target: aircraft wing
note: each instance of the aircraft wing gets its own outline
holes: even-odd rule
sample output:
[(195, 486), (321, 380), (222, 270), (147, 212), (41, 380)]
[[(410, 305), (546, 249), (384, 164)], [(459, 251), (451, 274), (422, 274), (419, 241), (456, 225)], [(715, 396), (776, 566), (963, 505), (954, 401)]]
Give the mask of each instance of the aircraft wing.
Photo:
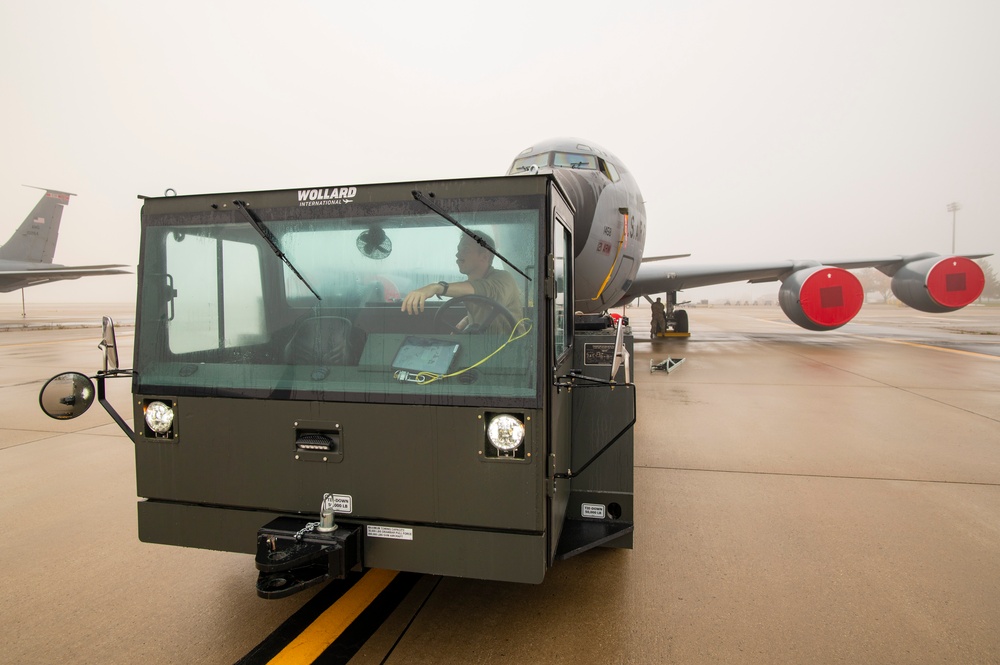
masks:
[(645, 295), (732, 282), (747, 281), (756, 282), (777, 280), (794, 270), (795, 261), (782, 261), (771, 263), (724, 264), (680, 264), (646, 263), (640, 265), (635, 279), (626, 292), (626, 298), (630, 300)]
[[(791, 260), (738, 264), (680, 264), (657, 262), (641, 264), (635, 279), (626, 293), (626, 301), (648, 294), (662, 293), (712, 285), (744, 281), (755, 283), (783, 280), (801, 270), (823, 266), (837, 267), (846, 270), (874, 267), (891, 276), (901, 267), (909, 263), (935, 256), (928, 253), (909, 255), (896, 255), (870, 258), (827, 261), (809, 260)], [(990, 254), (964, 256), (968, 259), (984, 258)]]
[(0, 269), (0, 292), (11, 292), (29, 286), (62, 280), (73, 279), (90, 276), (123, 274), (130, 274), (130, 271), (120, 269), (127, 267), (123, 264), (107, 264), (105, 265), (50, 267), (31, 270), (6, 270)]
[[(873, 267), (891, 278), (892, 293), (905, 304), (920, 311), (935, 313), (954, 311), (971, 303), (982, 294), (985, 282), (985, 272), (971, 260), (989, 255), (943, 256), (933, 253), (827, 261), (792, 260), (763, 263), (703, 265), (654, 262), (641, 264), (620, 305), (637, 297), (660, 293), (669, 293), (668, 304), (676, 304), (676, 291), (704, 286), (741, 281), (757, 283), (781, 280), (777, 301), (790, 320), (804, 328), (817, 331), (832, 330), (850, 321), (860, 310), (865, 298), (864, 289), (859, 279), (848, 270)], [(669, 310), (675, 332), (687, 332), (687, 314)]]

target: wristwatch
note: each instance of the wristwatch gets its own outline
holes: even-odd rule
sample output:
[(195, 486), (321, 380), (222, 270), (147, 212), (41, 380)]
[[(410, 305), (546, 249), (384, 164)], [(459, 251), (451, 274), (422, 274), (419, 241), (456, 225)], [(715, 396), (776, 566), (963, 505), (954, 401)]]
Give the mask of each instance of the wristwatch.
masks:
[(438, 284), (442, 287), (442, 291), (439, 295), (444, 297), (447, 293), (449, 285), (447, 282), (443, 281), (439, 281)]

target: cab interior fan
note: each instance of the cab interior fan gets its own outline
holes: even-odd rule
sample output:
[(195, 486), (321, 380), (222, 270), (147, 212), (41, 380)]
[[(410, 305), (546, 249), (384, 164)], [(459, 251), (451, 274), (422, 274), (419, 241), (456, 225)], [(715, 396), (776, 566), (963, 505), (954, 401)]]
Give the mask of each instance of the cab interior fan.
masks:
[(378, 226), (373, 226), (363, 232), (357, 237), (356, 244), (360, 252), (367, 257), (373, 259), (383, 259), (389, 256), (392, 250), (392, 243), (382, 228)]

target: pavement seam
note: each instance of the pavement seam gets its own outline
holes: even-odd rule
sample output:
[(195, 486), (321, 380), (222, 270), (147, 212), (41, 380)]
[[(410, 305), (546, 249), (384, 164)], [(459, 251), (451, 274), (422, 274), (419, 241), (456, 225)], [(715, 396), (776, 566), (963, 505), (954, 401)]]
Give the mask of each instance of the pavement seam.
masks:
[(636, 465), (635, 469), (648, 469), (697, 472), (769, 476), (832, 479), (897, 482), (938, 484), (993, 487), (1000, 487), (1000, 482), (990, 482), (924, 479), (914, 478), (901, 478), (870, 476), (858, 476), (831, 474), (817, 474), (725, 469)]
[[(995, 422), (1000, 422), (1000, 419), (922, 394), (906, 387), (893, 385), (872, 377), (867, 376), (843, 367), (822, 361), (804, 353), (792, 351), (793, 354), (829, 368), (836, 369), (857, 377), (867, 380), (884, 387), (893, 389), (950, 408)], [(878, 338), (869, 338), (857, 336), (867, 340), (876, 341), (883, 341), (891, 343), (899, 343), (934, 350), (949, 351), (945, 348), (923, 345), (915, 345), (893, 340), (882, 340)], [(979, 354), (970, 354), (999, 361), (998, 357)], [(952, 391), (972, 390), (959, 388)]]

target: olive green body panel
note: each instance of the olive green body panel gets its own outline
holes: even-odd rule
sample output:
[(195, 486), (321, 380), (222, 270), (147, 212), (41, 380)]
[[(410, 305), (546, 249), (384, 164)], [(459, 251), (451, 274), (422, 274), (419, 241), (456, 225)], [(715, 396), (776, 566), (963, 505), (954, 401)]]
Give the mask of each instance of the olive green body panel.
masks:
[[(536, 532), (545, 530), (544, 498), (544, 432), (533, 410), (513, 410), (526, 418), (525, 459), (489, 459), (486, 455), (484, 408), (312, 402), (192, 397), (175, 398), (178, 427), (174, 440), (151, 439), (136, 433), (137, 490), (140, 496), (157, 500), (314, 515), (325, 492), (352, 497), (352, 516), (373, 520)], [(296, 450), (296, 436), (304, 431), (338, 432), (337, 456)], [(142, 422), (141, 395), (136, 400), (135, 422)], [(255, 531), (246, 537), (253, 544)]]
[(492, 531), (475, 531), (423, 526), (412, 527), (412, 540), (369, 537), (366, 532), (362, 547), (365, 566), (451, 576), (537, 584), (542, 582), (548, 566), (546, 551), (546, 538), (544, 534), (523, 534)]
[[(368, 525), (361, 525), (363, 565), (367, 567), (513, 582), (542, 583), (547, 566), (544, 534), (525, 534), (425, 526), (402, 527), (385, 523), (371, 524), (379, 532), (403, 537), (374, 537), (368, 535)], [(280, 515), (274, 513), (155, 501), (141, 501), (138, 505), (139, 538), (144, 542), (167, 544), (252, 554), (255, 550), (257, 529)], [(353, 522), (341, 521), (342, 528), (359, 526)]]
[[(552, 443), (549, 454), (550, 475), (566, 470), (570, 461), (573, 442), (573, 432), (572, 428), (574, 403), (572, 391), (564, 388), (560, 390), (553, 388), (550, 403), (550, 439)], [(550, 557), (554, 559), (561, 534), (570, 494), (571, 481), (567, 479), (557, 479), (553, 477), (549, 480), (549, 521), (548, 519)], [(557, 370), (556, 376), (568, 374), (573, 367), (572, 362), (573, 354), (570, 350)]]
[[(593, 509), (584, 510), (584, 506), (604, 506), (605, 520), (634, 523), (633, 500), (634, 430), (630, 428), (615, 443), (580, 474), (572, 479), (572, 488), (566, 519), (592, 519)], [(578, 388), (573, 391), (573, 436), (572, 469), (578, 470), (627, 425), (631, 417), (635, 388), (602, 388)], [(610, 378), (611, 363), (606, 351), (615, 347), (615, 331), (577, 331), (574, 351), (576, 368), (585, 375), (605, 380)], [(614, 541), (608, 546), (632, 548), (632, 532)], [(624, 345), (631, 355), (634, 341), (630, 332), (623, 336)], [(614, 380), (624, 382), (624, 368), (620, 368)]]
[(281, 515), (275, 512), (246, 510), (148, 500), (140, 500), (137, 505), (139, 539), (144, 542), (249, 554), (254, 554), (257, 546), (256, 537), (257, 530)]

